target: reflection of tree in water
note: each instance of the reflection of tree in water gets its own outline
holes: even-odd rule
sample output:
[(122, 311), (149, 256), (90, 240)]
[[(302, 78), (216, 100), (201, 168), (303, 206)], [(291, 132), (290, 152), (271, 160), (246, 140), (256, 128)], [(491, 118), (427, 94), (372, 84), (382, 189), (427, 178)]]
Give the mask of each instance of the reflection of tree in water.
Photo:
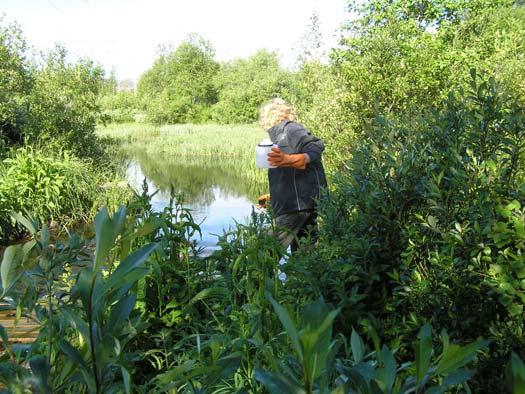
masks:
[(225, 157), (215, 158), (211, 157), (159, 156), (149, 155), (134, 149), (129, 155), (139, 162), (143, 174), (163, 192), (169, 193), (171, 185), (178, 192), (183, 193), (185, 203), (207, 205), (211, 204), (215, 200), (214, 189), (219, 188), (224, 195), (235, 197), (246, 197), (252, 201), (256, 200), (257, 196), (265, 192), (267, 185), (266, 173), (261, 170), (251, 169), (249, 165), (245, 160)]

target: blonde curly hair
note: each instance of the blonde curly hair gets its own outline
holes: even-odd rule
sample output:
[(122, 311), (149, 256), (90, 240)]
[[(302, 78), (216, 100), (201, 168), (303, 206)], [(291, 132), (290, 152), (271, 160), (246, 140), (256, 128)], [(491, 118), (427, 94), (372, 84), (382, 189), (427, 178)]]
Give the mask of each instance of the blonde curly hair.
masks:
[(259, 120), (258, 122), (260, 126), (267, 130), (278, 124), (284, 120), (296, 121), (296, 114), (292, 106), (282, 99), (279, 98), (275, 98), (267, 103), (261, 106), (259, 113)]

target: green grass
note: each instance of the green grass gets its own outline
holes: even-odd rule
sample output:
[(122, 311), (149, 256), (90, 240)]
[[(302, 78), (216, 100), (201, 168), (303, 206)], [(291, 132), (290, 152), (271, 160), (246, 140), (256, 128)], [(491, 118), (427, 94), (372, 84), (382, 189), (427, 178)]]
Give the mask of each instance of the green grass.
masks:
[(105, 127), (100, 126), (96, 133), (102, 137), (107, 137), (121, 141), (125, 149), (127, 145), (138, 147), (147, 153), (189, 156), (214, 156), (241, 157), (253, 160), (255, 145), (263, 139), (268, 137), (267, 133), (260, 127), (252, 124), (238, 125), (226, 125), (206, 124), (202, 125), (188, 124), (157, 126), (149, 124), (129, 123), (122, 124), (112, 124)]

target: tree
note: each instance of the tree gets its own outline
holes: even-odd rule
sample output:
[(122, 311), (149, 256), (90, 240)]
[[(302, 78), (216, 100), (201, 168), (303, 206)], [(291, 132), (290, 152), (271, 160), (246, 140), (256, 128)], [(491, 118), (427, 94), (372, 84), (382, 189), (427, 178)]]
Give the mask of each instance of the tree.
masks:
[(71, 151), (79, 156), (98, 158), (100, 154), (100, 149), (96, 140), (95, 129), (100, 110), (98, 104), (98, 98), (103, 82), (104, 70), (88, 59), (81, 59), (76, 62), (71, 63), (66, 60), (67, 52), (63, 47), (57, 46), (55, 50), (48, 53), (45, 58), (43, 66), (35, 74), (35, 84), (28, 98), (29, 104), (29, 110), (23, 130), (28, 142), (47, 146), (53, 146)]
[(177, 123), (206, 121), (209, 117), (209, 109), (217, 100), (217, 93), (212, 81), (219, 68), (218, 64), (214, 59), (214, 51), (210, 43), (198, 35), (191, 35), (174, 51), (161, 53), (160, 57), (156, 60), (152, 68), (143, 74), (138, 83), (137, 92), (143, 106), (151, 120), (157, 123), (165, 123), (170, 122)]
[(4, 139), (8, 142), (20, 141), (22, 137), (20, 129), (24, 121), (25, 116), (27, 112), (27, 97), (32, 85), (32, 71), (29, 63), (26, 57), (27, 49), (27, 45), (18, 25), (6, 23), (3, 17), (0, 16), (0, 147)]
[(213, 119), (221, 123), (240, 123), (253, 122), (257, 119), (259, 108), (264, 102), (275, 97), (291, 98), (294, 84), (292, 73), (282, 70), (280, 66), (277, 53), (264, 50), (260, 50), (254, 55), (246, 59), (240, 59), (222, 64), (221, 69), (215, 80), (216, 88), (219, 93), (219, 102), (213, 106)]

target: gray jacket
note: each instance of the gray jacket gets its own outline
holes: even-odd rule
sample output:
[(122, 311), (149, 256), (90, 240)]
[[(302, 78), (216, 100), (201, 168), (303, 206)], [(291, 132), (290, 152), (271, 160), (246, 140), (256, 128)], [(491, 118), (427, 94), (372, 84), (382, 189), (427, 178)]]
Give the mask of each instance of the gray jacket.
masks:
[(321, 189), (326, 187), (326, 179), (321, 159), (324, 145), (320, 139), (314, 136), (305, 127), (298, 123), (286, 120), (268, 130), (271, 141), (279, 146), (282, 151), (289, 154), (304, 153), (308, 154), (310, 160), (304, 170), (287, 167), (269, 169), (268, 173), (272, 208), (276, 217), (281, 214), (315, 209), (315, 201), (320, 195)]

